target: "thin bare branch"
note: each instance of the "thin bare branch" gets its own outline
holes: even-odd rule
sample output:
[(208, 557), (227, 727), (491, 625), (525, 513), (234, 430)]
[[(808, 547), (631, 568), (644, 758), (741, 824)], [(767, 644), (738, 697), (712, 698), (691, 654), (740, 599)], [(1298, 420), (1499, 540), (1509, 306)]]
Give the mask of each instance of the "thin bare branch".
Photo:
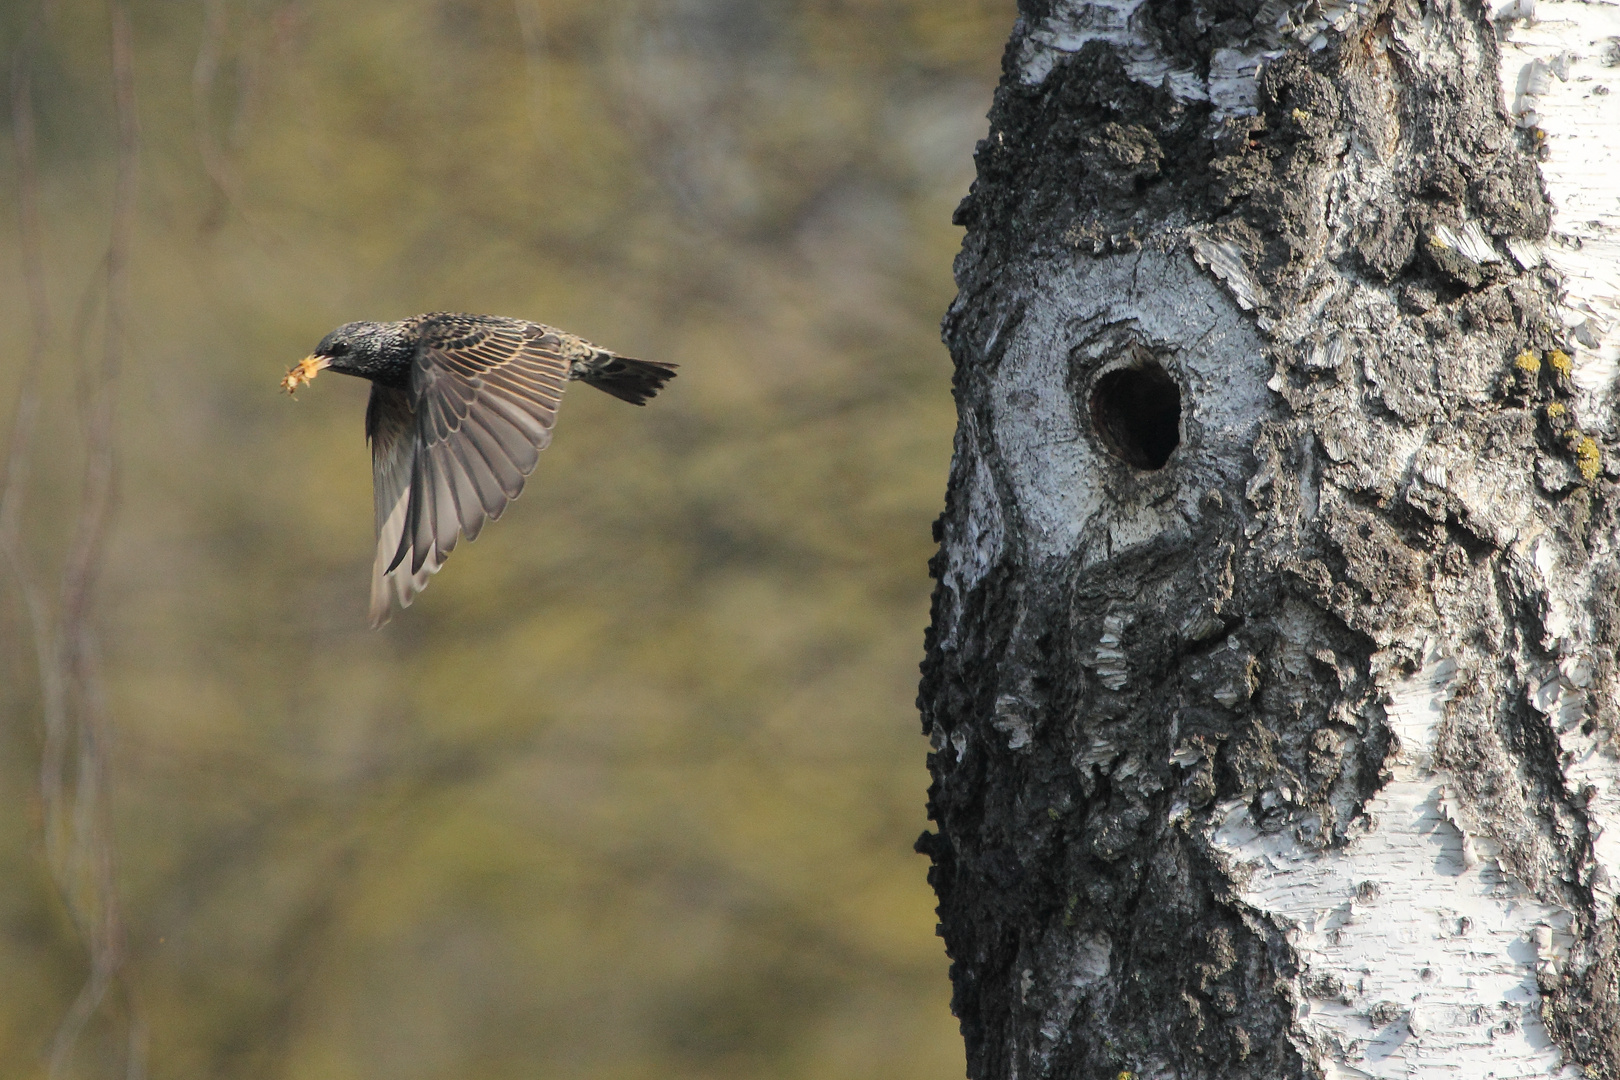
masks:
[(49, 652), (41, 633), (42, 602), (21, 548), (21, 521), (38, 414), (43, 360), (51, 334), (51, 315), (45, 276), (43, 230), (40, 222), (37, 147), (32, 88), (33, 69), (49, 7), (49, 0), (44, 0), (25, 33), (13, 57), (11, 87), (12, 133), (18, 176), (18, 218), (23, 282), (30, 314), (31, 333), (24, 361), (0, 482), (0, 552), (16, 575), (36, 640), (36, 651)]
[(204, 170), (214, 187), (214, 197), (201, 225), (205, 233), (224, 225), (225, 216), (235, 199), (235, 174), (215, 132), (213, 98), (227, 26), (227, 15), (224, 0), (203, 0), (204, 14), (203, 34), (192, 74), (193, 115), (196, 139)]
[[(44, 738), (40, 787), (49, 822), (49, 808), (61, 806), (61, 766), (68, 728), (67, 679), (46, 593), (33, 568), (23, 541), (21, 526), (40, 408), (42, 370), (52, 334), (52, 319), (46, 281), (43, 226), (40, 219), (37, 138), (33, 101), (33, 70), (52, 6), (50, 0), (43, 0), (14, 54), (11, 85), (12, 131), (18, 174), (18, 208), (22, 275), (30, 312), (31, 332), (21, 376), (0, 487), (0, 554), (11, 571), (21, 599), (38, 670)], [(58, 830), (48, 825), (44, 833), (48, 860), (58, 866)]]
[(100, 370), (88, 380), (86, 405), (88, 457), (74, 541), (64, 570), (61, 625), (64, 647), (72, 648), (84, 624), (112, 506), (115, 459), (115, 417), (116, 391), (126, 327), (127, 260), (133, 223), (139, 145), (134, 96), (132, 48), (128, 13), (124, 3), (112, 4), (114, 84), (118, 123), (118, 160), (110, 240), (104, 262), (105, 284), (104, 337)]
[[(139, 152), (131, 21), (125, 0), (115, 0), (110, 4), (112, 69), (118, 141), (111, 230), (102, 268), (103, 333), (100, 363), (86, 369), (81, 387), (87, 453), (74, 532), (63, 570), (57, 637), (58, 668), (67, 687), (74, 737), (71, 752), (66, 724), (47, 732), (41, 782), (47, 844), (54, 877), (90, 953), (91, 975), (56, 1032), (50, 1055), (49, 1076), (61, 1077), (84, 1028), (103, 1006), (108, 990), (118, 982), (124, 959), (124, 933), (113, 858), (106, 751), (109, 725), (91, 609), (115, 501), (117, 391), (127, 319), (128, 261), (134, 222)], [(131, 989), (124, 983), (122, 996), (129, 1028), (126, 1075), (144, 1074), (143, 1039)], [(70, 797), (65, 776), (69, 758), (75, 767)]]
[(146, 1080), (147, 1074), (146, 1066), (148, 1042), (148, 1030), (143, 1020), (133, 1012), (133, 1003), (130, 1002), (131, 1016), (126, 1051), (125, 1080)]

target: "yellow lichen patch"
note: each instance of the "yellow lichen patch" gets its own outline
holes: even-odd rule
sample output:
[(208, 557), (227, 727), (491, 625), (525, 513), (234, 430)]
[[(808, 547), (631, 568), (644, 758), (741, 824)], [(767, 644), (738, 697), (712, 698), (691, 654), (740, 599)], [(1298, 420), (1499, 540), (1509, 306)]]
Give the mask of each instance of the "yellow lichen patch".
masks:
[(328, 366), (330, 361), (326, 358), (313, 356), (307, 357), (291, 369), (281, 381), (280, 385), (287, 393), (292, 394), (303, 385), (312, 381), (319, 371)]
[(1530, 374), (1535, 374), (1539, 372), (1542, 362), (1535, 352), (1529, 349), (1525, 349), (1516, 356), (1514, 362), (1515, 367)]
[(1575, 443), (1573, 448), (1576, 464), (1582, 476), (1588, 481), (1595, 480), (1601, 470), (1601, 452), (1595, 440), (1588, 436), (1582, 436)]
[(1560, 349), (1553, 349), (1547, 356), (1548, 365), (1558, 374), (1562, 376), (1567, 376), (1573, 371), (1573, 362), (1569, 355)]
[(1555, 421), (1563, 419), (1567, 415), (1567, 410), (1564, 404), (1560, 402), (1552, 402), (1546, 406), (1546, 414), (1549, 419)]
[(1302, 124), (1306, 122), (1310, 119), (1310, 114), (1304, 110), (1296, 107), (1291, 114), (1293, 120), (1297, 123)]

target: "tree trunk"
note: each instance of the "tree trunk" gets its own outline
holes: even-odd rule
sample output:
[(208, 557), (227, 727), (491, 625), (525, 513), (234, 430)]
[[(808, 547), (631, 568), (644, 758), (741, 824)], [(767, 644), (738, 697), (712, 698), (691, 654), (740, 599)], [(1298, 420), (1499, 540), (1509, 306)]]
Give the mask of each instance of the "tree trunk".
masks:
[(972, 1078), (1620, 1077), (1620, 954), (1614, 919), (1620, 876), (1620, 762), (1616, 758), (1620, 569), (1612, 397), (1620, 333), (1620, 4), (1516, 1), (1486, 12), (1465, 1), (1022, 0), (973, 190), (958, 213), (969, 232), (956, 268), (960, 292), (945, 321), (960, 414), (920, 702), (931, 745), (932, 874)]

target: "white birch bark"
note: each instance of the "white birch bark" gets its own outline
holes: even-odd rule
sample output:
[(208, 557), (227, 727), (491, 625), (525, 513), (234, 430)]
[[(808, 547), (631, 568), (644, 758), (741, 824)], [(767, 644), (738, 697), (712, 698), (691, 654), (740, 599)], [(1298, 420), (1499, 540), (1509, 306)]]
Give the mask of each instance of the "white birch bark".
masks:
[[(960, 419), (920, 704), (933, 746), (930, 812), (941, 828), (926, 836), (972, 1077), (1620, 1077), (1620, 958), (1614, 919), (1620, 880), (1620, 632), (1615, 383), (1620, 367), (1620, 2), (1325, 0), (1239, 4), (1185, 0), (1025, 0), (962, 222), (969, 227), (945, 334), (956, 361)], [(1176, 447), (1159, 461), (1151, 415), (1173, 397)]]

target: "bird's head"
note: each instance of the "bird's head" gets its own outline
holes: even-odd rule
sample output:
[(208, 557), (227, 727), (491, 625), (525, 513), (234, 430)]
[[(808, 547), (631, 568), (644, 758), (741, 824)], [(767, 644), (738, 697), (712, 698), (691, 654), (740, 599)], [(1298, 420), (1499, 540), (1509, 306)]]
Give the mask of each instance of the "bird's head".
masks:
[(395, 382), (403, 379), (409, 367), (412, 351), (410, 336), (402, 323), (362, 322), (344, 324), (325, 336), (310, 355), (289, 371), (282, 381), (282, 387), (290, 393), (312, 380), (318, 372), (325, 369), (384, 382)]

